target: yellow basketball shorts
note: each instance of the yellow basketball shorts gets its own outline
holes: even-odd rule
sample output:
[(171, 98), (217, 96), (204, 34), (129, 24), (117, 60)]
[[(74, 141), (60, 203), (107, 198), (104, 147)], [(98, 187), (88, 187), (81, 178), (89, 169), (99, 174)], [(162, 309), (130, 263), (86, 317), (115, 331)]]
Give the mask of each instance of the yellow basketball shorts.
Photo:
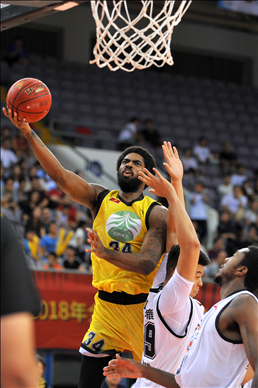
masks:
[[(80, 349), (80, 353), (87, 356), (97, 357), (101, 357), (109, 355), (113, 357), (117, 353), (127, 350), (131, 351), (135, 360), (141, 361), (143, 349), (143, 310), (147, 294), (142, 294), (133, 296), (123, 293), (114, 293), (110, 294), (100, 290), (95, 296), (95, 305), (90, 326), (83, 339)], [(125, 295), (125, 299), (128, 297), (132, 299), (134, 304), (122, 304), (121, 302), (113, 303), (102, 299), (103, 294), (105, 299), (106, 295), (112, 295), (112, 300), (116, 300), (116, 296), (120, 297)], [(112, 294), (116, 294), (114, 299)]]

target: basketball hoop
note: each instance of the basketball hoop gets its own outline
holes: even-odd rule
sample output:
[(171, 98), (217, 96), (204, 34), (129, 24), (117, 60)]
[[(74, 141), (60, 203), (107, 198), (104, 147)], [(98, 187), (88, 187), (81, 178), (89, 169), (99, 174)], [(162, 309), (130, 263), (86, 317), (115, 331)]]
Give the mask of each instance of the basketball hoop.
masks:
[(126, 0), (108, 1), (98, 0), (96, 1), (90, 1), (93, 15), (96, 23), (96, 44), (93, 51), (95, 59), (89, 62), (92, 64), (95, 63), (101, 68), (108, 66), (111, 71), (115, 71), (121, 69), (128, 72), (132, 72), (136, 69), (144, 69), (154, 65), (158, 67), (163, 67), (166, 63), (172, 66), (174, 62), (171, 53), (171, 40), (174, 27), (179, 24), (183, 16), (191, 4), (192, 0), (181, 1), (179, 6), (173, 15), (175, 0), (163, 1), (163, 8), (154, 16), (154, 9), (155, 3), (161, 4), (161, 1), (147, 1), (141, 0), (142, 8), (139, 14), (133, 20), (130, 15), (128, 7), (131, 2)]

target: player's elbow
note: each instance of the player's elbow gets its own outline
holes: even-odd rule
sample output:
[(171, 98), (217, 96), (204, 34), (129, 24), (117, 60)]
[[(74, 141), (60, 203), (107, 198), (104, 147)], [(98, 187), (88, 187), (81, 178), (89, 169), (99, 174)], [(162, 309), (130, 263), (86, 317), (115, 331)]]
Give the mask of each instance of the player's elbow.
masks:
[(184, 249), (188, 249), (190, 251), (197, 250), (195, 251), (200, 251), (201, 246), (200, 242), (197, 238), (193, 238), (191, 240), (190, 238), (187, 242), (185, 241), (181, 244), (183, 245), (181, 245), (179, 241), (179, 245), (182, 246), (184, 247)]
[(144, 266), (142, 268), (142, 273), (144, 276), (148, 276), (149, 275), (155, 270), (157, 263), (152, 262), (154, 261), (148, 260), (150, 261), (146, 261)]

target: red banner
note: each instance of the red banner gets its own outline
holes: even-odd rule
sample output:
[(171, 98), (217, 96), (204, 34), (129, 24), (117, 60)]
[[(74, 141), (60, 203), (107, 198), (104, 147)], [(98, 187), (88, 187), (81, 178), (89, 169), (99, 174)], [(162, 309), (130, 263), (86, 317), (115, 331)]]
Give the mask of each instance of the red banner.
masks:
[(92, 276), (83, 274), (66, 272), (35, 271), (34, 272), (41, 298), (41, 311), (39, 315), (35, 320), (36, 334), (36, 346), (40, 349), (78, 349), (90, 323), (94, 305), (94, 296), (97, 291), (92, 285)]
[[(84, 335), (88, 328), (90, 323), (94, 305), (94, 296), (97, 291), (92, 285), (92, 276), (84, 274), (77, 273), (42, 271), (34, 271), (34, 275), (38, 286), (41, 298), (41, 311), (38, 317), (35, 318), (36, 334), (36, 345), (38, 349), (71, 349), (75, 350), (79, 348)], [(220, 299), (219, 287), (213, 283), (205, 282), (203, 286), (198, 294), (197, 298), (205, 307), (206, 311)]]

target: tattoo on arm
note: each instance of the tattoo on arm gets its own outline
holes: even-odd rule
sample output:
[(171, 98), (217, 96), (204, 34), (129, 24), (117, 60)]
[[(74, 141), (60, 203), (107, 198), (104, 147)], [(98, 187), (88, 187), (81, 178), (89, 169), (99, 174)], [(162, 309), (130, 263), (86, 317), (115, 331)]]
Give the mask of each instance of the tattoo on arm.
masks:
[(236, 308), (240, 306), (244, 303), (244, 300), (241, 298), (236, 298), (236, 300), (235, 300), (230, 304), (230, 308)]
[(254, 357), (253, 351), (252, 348), (252, 343), (250, 334), (249, 330), (248, 323), (247, 321), (244, 321), (244, 326), (246, 333), (247, 339), (247, 343), (249, 351), (250, 357)]
[(42, 147), (45, 147), (45, 145), (33, 130), (31, 130), (30, 134), (32, 138), (36, 140)]

